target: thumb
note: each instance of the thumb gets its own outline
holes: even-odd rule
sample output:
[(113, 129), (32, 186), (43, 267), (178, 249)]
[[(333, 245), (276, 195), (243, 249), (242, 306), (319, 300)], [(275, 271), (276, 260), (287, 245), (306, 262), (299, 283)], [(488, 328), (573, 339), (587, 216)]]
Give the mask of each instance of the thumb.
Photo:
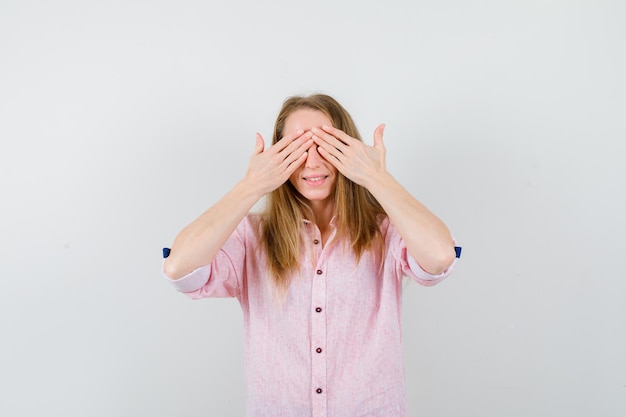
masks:
[(383, 135), (386, 124), (381, 124), (375, 129), (374, 134), (374, 147), (384, 149), (383, 139)]
[(262, 153), (264, 150), (264, 140), (260, 133), (256, 133), (256, 141), (254, 150), (254, 154), (256, 155)]

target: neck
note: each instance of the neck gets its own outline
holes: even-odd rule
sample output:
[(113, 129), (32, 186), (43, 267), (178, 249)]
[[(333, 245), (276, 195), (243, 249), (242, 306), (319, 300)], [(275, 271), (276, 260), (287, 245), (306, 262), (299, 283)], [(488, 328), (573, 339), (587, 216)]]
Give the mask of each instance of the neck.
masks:
[(310, 206), (312, 210), (314, 216), (314, 220), (316, 224), (320, 230), (325, 230), (327, 229), (334, 214), (334, 204), (330, 202), (310, 202)]

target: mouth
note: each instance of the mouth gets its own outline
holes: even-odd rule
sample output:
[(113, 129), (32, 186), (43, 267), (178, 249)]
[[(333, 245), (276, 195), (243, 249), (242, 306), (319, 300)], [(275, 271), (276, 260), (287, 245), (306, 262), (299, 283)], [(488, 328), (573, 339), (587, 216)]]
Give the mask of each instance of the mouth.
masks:
[(328, 177), (328, 175), (319, 175), (317, 176), (303, 177), (304, 180), (308, 185), (313, 186), (318, 186), (322, 184), (323, 184)]

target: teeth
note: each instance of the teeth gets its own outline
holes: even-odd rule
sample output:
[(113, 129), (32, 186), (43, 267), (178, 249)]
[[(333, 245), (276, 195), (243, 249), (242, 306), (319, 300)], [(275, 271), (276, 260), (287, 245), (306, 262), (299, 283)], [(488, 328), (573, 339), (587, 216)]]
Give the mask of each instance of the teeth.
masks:
[(319, 176), (321, 177), (313, 177), (305, 178), (309, 181), (319, 181), (325, 178), (324, 176)]

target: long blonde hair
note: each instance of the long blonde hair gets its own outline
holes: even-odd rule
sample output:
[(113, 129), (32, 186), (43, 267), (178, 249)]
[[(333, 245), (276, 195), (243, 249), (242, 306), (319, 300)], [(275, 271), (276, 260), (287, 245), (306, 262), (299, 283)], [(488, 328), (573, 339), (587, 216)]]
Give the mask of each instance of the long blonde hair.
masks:
[[(268, 195), (266, 209), (263, 214), (260, 232), (262, 245), (267, 257), (267, 263), (272, 281), (278, 289), (284, 290), (288, 288), (292, 274), (300, 269), (301, 245), (301, 229), (303, 225), (303, 219), (314, 220), (312, 212), (305, 200), (288, 180), (281, 186)], [(337, 231), (336, 238), (348, 238), (349, 246), (358, 260), (365, 251), (382, 248), (382, 237), (378, 224), (381, 215), (386, 215), (381, 205), (367, 189), (353, 182), (338, 172), (334, 196), (334, 204)], [(272, 143), (277, 143), (282, 137), (286, 120), (293, 112), (302, 108), (320, 111), (328, 117), (334, 126), (352, 137), (362, 141), (351, 115), (333, 98), (322, 93), (308, 96), (294, 96), (285, 100), (277, 118), (274, 128)]]

